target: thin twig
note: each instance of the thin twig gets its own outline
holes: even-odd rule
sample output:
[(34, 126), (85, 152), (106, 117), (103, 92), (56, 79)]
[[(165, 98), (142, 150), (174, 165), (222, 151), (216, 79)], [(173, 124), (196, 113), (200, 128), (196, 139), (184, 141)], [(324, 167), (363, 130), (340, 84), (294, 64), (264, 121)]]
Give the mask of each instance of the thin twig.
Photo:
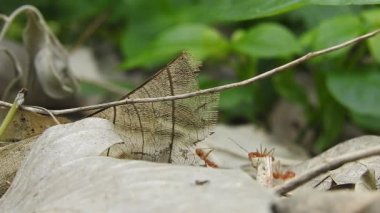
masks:
[[(58, 110), (49, 110), (55, 115), (59, 115), (91, 110), (106, 108), (120, 105), (136, 103), (146, 103), (166, 101), (188, 98), (205, 94), (215, 93), (229, 89), (244, 86), (273, 75), (281, 71), (282, 71), (306, 61), (312, 58), (355, 44), (374, 36), (380, 32), (380, 28), (376, 30), (371, 32), (334, 46), (328, 48), (313, 52), (311, 52), (297, 59), (278, 67), (246, 80), (239, 82), (224, 85), (212, 88), (201, 90), (194, 92), (171, 96), (148, 98), (124, 99), (122, 100), (99, 104), (87, 106), (68, 109)], [(37, 113), (46, 114), (43, 110), (39, 110), (31, 107), (23, 106), (23, 109)], [(9, 103), (3, 102), (0, 101), (0, 105), (9, 107)]]
[(51, 111), (43, 107), (37, 106), (33, 106), (34, 108), (44, 110), (47, 114), (48, 112), (48, 114), (53, 120), (57, 125), (61, 124), (58, 119), (57, 119), (53, 113), (51, 113)]
[(342, 155), (335, 158), (330, 159), (326, 159), (325, 163), (310, 170), (302, 174), (297, 176), (281, 185), (274, 188), (275, 192), (280, 195), (284, 195), (289, 192), (295, 189), (305, 183), (321, 174), (339, 167), (346, 163), (356, 161), (365, 158), (377, 155), (380, 155), (380, 146), (376, 146), (368, 149)]

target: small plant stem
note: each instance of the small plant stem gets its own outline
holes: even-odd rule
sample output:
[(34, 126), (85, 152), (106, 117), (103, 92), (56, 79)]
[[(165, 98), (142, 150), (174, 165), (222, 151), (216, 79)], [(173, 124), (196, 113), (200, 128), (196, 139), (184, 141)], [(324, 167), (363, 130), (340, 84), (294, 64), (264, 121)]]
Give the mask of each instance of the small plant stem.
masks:
[(17, 111), (19, 107), (23, 104), (25, 95), (27, 92), (28, 91), (24, 88), (18, 92), (14, 101), (11, 107), (6, 116), (1, 124), (0, 129), (0, 137), (2, 136), (9, 125), (15, 116)]

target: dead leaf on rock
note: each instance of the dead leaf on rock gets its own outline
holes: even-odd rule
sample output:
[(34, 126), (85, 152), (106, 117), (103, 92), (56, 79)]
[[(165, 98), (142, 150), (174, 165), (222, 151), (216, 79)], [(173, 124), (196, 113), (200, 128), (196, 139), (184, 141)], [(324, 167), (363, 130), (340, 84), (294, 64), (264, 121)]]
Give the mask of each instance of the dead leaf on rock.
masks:
[(11, 182), (12, 182), (14, 177), (22, 162), (29, 152), (33, 143), (37, 139), (37, 135), (36, 137), (31, 137), (27, 139), (18, 142), (12, 143), (6, 146), (0, 148), (0, 198), (4, 194), (9, 187)]
[[(313, 188), (321, 190), (327, 190), (338, 187), (341, 185), (350, 185), (354, 186), (356, 183), (360, 182), (363, 175), (370, 170), (374, 171), (377, 182), (376, 184), (379, 185), (380, 165), (380, 159), (379, 155), (374, 157), (366, 158), (358, 161), (345, 164), (337, 169), (328, 172), (320, 175), (302, 186), (298, 189)], [(366, 149), (373, 146), (378, 146), (380, 143), (380, 136), (364, 136), (355, 138), (339, 144), (333, 147), (321, 154), (313, 158), (290, 168), (298, 174), (305, 172), (312, 168), (325, 163), (327, 159), (333, 158), (341, 155)]]
[[(105, 118), (113, 122), (117, 131), (122, 138), (124, 143), (112, 147), (109, 153), (110, 156), (123, 157), (125, 158), (147, 160), (157, 162), (165, 162), (181, 164), (199, 164), (200, 160), (195, 154), (193, 145), (209, 136), (216, 121), (217, 115), (216, 109), (219, 95), (215, 93), (177, 100), (148, 103), (143, 103), (129, 104), (108, 108), (95, 113), (91, 116)], [(175, 60), (153, 76), (139, 87), (125, 96), (124, 98), (147, 98), (171, 96), (196, 91), (198, 90), (196, 75), (199, 72), (198, 65), (188, 54), (184, 53)]]
[[(0, 141), (5, 142), (14, 142), (19, 141), (35, 136), (42, 134), (42, 132), (48, 128), (57, 124), (53, 119), (49, 116), (42, 115), (20, 109), (19, 109), (17, 113), (3, 135), (0, 137)], [(63, 117), (57, 117), (57, 118), (61, 124), (70, 122), (71, 121)], [(3, 109), (0, 109), (0, 114), (6, 114), (7, 110)]]
[(355, 185), (355, 191), (376, 191), (377, 189), (377, 185), (376, 187), (377, 181), (375, 175), (375, 171), (371, 169), (368, 169), (365, 173), (361, 175), (360, 179)]
[[(98, 156), (104, 149), (121, 140), (119, 136), (114, 132), (112, 124), (106, 120), (97, 118), (88, 118), (70, 124), (60, 125), (48, 129), (34, 144), (30, 153), (24, 161), (10, 188), (0, 200), (0, 212), (7, 212), (93, 212), (220, 212), (253, 212), (266, 213), (270, 212), (270, 204), (275, 198), (274, 192), (262, 187), (243, 172), (238, 170), (213, 170), (204, 168), (154, 163), (141, 161), (123, 160)], [(207, 183), (202, 184), (205, 179)], [(201, 182), (197, 185), (197, 180)]]

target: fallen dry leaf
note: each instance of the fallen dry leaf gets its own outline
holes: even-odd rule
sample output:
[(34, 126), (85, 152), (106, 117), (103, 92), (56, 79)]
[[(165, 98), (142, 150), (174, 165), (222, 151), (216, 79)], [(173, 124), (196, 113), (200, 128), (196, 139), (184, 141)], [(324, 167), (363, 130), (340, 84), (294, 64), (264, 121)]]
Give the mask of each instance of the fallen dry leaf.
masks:
[[(380, 165), (380, 157), (377, 156), (373, 157), (367, 158), (354, 162), (348, 163), (336, 169), (320, 175), (302, 186), (298, 189), (315, 188), (322, 190), (327, 190), (342, 185), (351, 185), (353, 186), (361, 180), (363, 174), (370, 170), (374, 171), (377, 182), (376, 184), (379, 185)], [(355, 138), (339, 144), (333, 147), (321, 154), (311, 159), (297, 165), (290, 168), (298, 174), (305, 172), (314, 167), (325, 163), (326, 159), (333, 158), (345, 154), (361, 150), (368, 149), (368, 147), (375, 146), (380, 144), (380, 136), (363, 136), (361, 137)]]
[(74, 97), (77, 91), (78, 87), (76, 80), (69, 66), (68, 55), (65, 49), (54, 35), (38, 10), (34, 8), (32, 9), (26, 10), (28, 21), (23, 36), (24, 44), (31, 59), (31, 63), (27, 73), (23, 73), (28, 77), (25, 87), (30, 91), (30, 95), (33, 96), (33, 100), (29, 100), (33, 105), (40, 100), (45, 99), (55, 100), (70, 99)]
[[(38, 114), (20, 109), (19, 109), (16, 114), (9, 126), (7, 128), (4, 134), (0, 137), (0, 141), (5, 142), (14, 142), (22, 140), (39, 135), (48, 128), (57, 124), (52, 118), (53, 117)], [(72, 121), (63, 117), (57, 117), (60, 123), (67, 123)], [(0, 114), (5, 114), (9, 109), (0, 109)], [(0, 123), (2, 120), (0, 118)]]
[[(147, 160), (157, 162), (166, 162), (180, 164), (199, 164), (200, 160), (195, 154), (193, 145), (209, 136), (216, 121), (217, 115), (216, 109), (218, 102), (218, 94), (208, 94), (179, 100), (145, 103), (128, 104), (109, 108), (99, 111), (91, 116), (105, 118), (113, 122), (118, 133), (123, 138), (123, 143), (113, 146), (108, 154), (112, 156), (124, 158)], [(195, 75), (199, 72), (198, 65), (188, 54), (184, 53), (171, 63), (153, 76), (143, 84), (136, 89), (125, 96), (124, 98), (146, 98), (171, 96), (195, 91), (199, 90)]]
[(0, 148), (0, 197), (4, 194), (9, 187), (11, 182), (12, 182), (14, 177), (22, 162), (29, 152), (33, 143), (38, 137), (32, 137), (18, 142), (12, 143), (6, 146)]

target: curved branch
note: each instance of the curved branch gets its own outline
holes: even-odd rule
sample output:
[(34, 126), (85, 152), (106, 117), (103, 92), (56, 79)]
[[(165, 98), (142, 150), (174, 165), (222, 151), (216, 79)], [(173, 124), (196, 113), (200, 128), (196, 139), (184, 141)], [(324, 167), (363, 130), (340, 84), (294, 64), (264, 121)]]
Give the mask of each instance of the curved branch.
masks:
[(274, 188), (275, 192), (280, 195), (284, 195), (289, 192), (295, 189), (305, 183), (321, 174), (339, 167), (346, 163), (356, 161), (365, 158), (377, 155), (380, 155), (380, 146), (376, 146), (365, 150), (359, 151), (352, 153), (345, 154), (332, 159), (326, 159), (325, 164), (316, 167), (288, 181), (281, 185)]
[[(225, 90), (243, 86), (250, 84), (273, 75), (277, 73), (304, 62), (312, 58), (338, 50), (343, 48), (360, 42), (376, 35), (380, 33), (380, 29), (371, 32), (334, 46), (317, 51), (309, 53), (301, 57), (294, 60), (283, 65), (270, 70), (246, 80), (221, 86), (215, 87), (194, 92), (171, 96), (151, 98), (122, 99), (122, 100), (99, 104), (87, 106), (68, 109), (56, 110), (50, 110), (50, 112), (56, 115), (68, 114), (83, 111), (85, 111), (106, 108), (120, 105), (136, 103), (145, 103), (167, 101), (188, 98), (204, 94), (216, 93)], [(34, 112), (42, 114), (46, 114), (46, 112), (32, 107), (24, 106), (22, 108), (25, 110)], [(11, 105), (9, 103), (0, 101), (0, 105), (8, 107)]]

